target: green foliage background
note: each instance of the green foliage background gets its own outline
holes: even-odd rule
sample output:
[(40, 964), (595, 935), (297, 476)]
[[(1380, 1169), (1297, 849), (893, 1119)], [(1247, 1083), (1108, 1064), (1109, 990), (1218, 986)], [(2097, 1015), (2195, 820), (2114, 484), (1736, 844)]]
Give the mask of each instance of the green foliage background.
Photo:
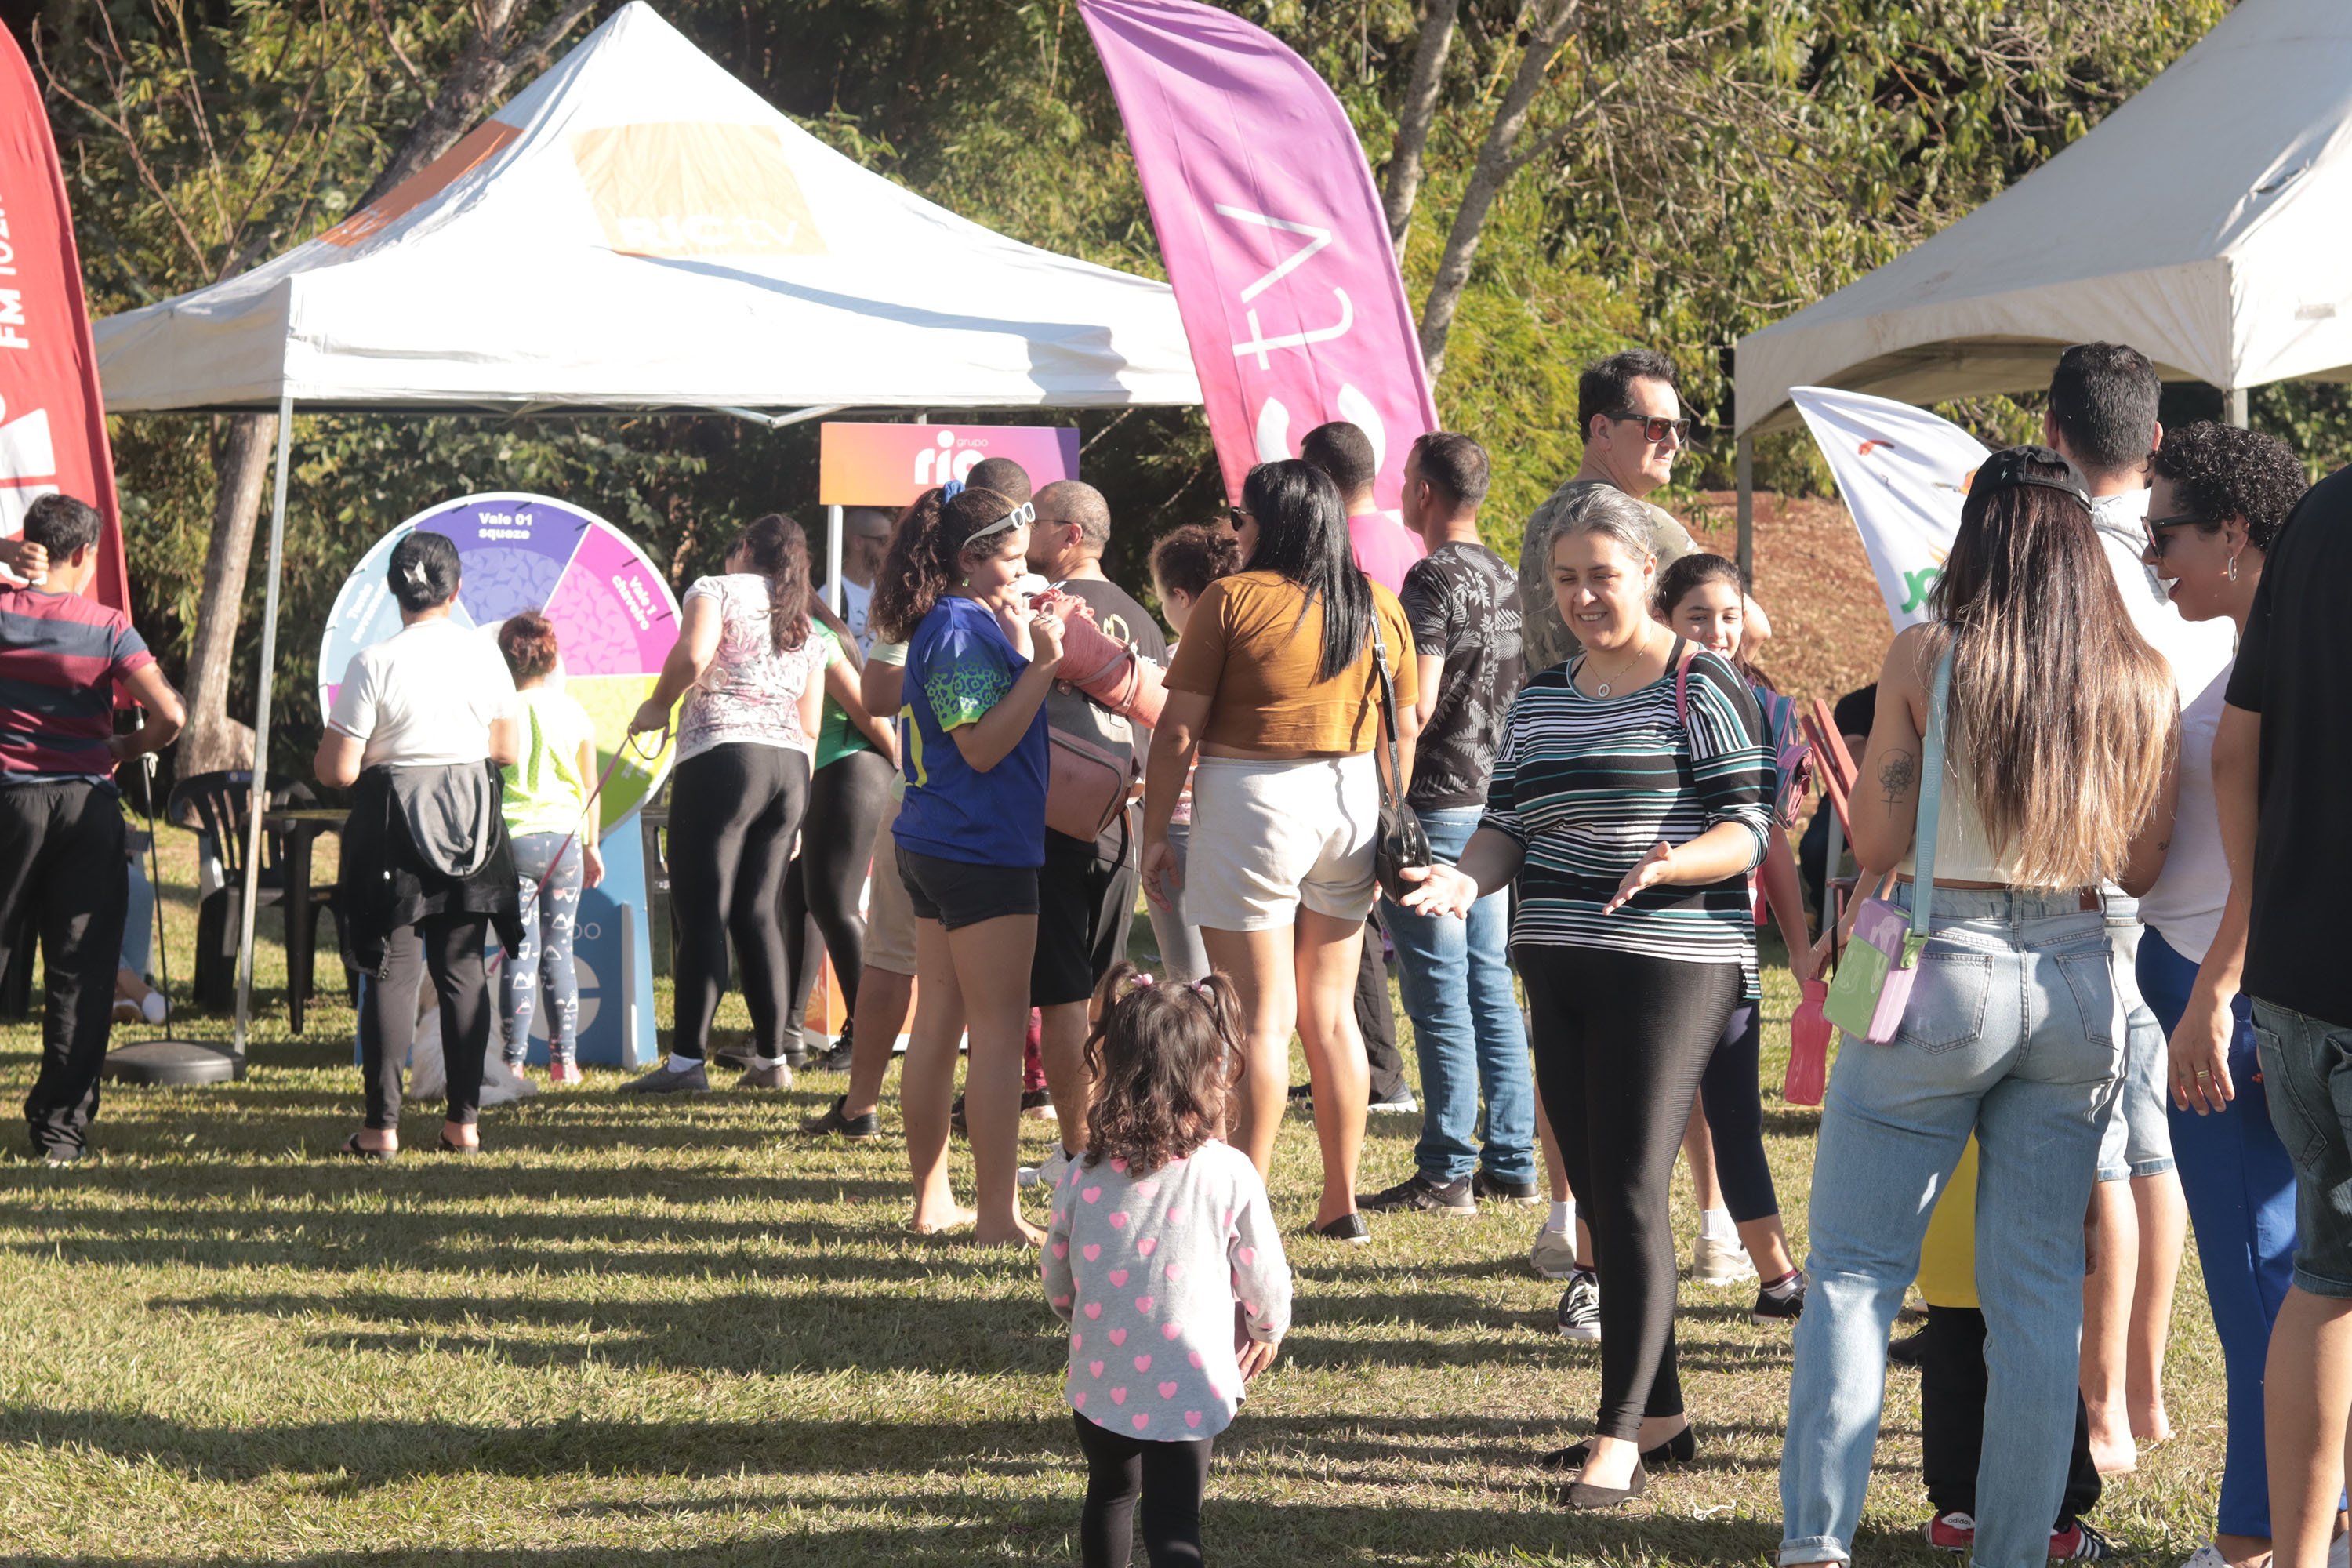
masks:
[[(1595, 114), (1509, 185), (1486, 228), (1436, 396), (1447, 426), (1479, 435), (1497, 458), (1489, 526), (1499, 543), (1577, 460), (1573, 376), (1588, 357), (1638, 340), (1668, 348), (1683, 364), (1696, 412), (1727, 416), (1730, 344), (1886, 259), (2049, 158), (2188, 47), (2228, 7), (2210, 0), (1587, 0), (1583, 29), (1555, 63), (1530, 137), (1583, 109)], [(280, 252), (346, 216), (469, 36), (463, 0), (106, 0), (68, 35), (41, 37), (94, 312), (102, 314), (165, 297)], [(1108, 87), (1071, 0), (662, 0), (661, 12), (718, 60), (835, 147), (958, 212), (1022, 240), (1159, 277), (1158, 251)], [(633, 532), (680, 585), (716, 565), (737, 526), (778, 507), (815, 522), (814, 430), (766, 431), (724, 417), (488, 419), (299, 416), (279, 666), (281, 761), (306, 757), (315, 737), (315, 638), (349, 564), (385, 529), (423, 506), (471, 489), (542, 489), (598, 510)], [(169, 664), (184, 652), (205, 553), (219, 420), (142, 416), (113, 422), (139, 620)], [(1194, 411), (1083, 413), (1086, 470), (1115, 504), (1114, 573), (1136, 586), (1151, 536), (1211, 515), (1221, 499), (1204, 425)], [(1376, 173), (1385, 165), (1420, 15), (1409, 0), (1234, 0), (1321, 69), (1357, 124)], [(1508, 0), (1466, 0), (1403, 267), (1417, 308), (1517, 48), (1518, 11)], [(2259, 394), (2256, 413), (2332, 462), (2347, 430), (2344, 398), (2332, 387)], [(1801, 434), (1762, 443), (1759, 483), (1796, 491), (1826, 488)], [(2030, 406), (2000, 399), (1955, 412), (1987, 428), (2031, 427)], [(1692, 487), (1727, 485), (1727, 441), (1685, 468)], [(258, 635), (245, 641), (232, 712), (249, 712)], [(257, 630), (263, 585), (257, 549), (246, 625)]]

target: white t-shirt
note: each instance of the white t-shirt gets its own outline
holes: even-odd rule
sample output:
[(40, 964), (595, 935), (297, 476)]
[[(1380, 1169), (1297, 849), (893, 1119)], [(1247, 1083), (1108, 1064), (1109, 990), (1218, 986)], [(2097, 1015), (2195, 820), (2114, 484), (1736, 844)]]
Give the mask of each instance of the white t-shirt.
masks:
[(2213, 749), (2231, 667), (2225, 665), (2202, 691), (2195, 693), (2183, 711), (2177, 807), (2170, 848), (2158, 882), (2139, 902), (2139, 918), (2183, 956), (2200, 963), (2216, 936), (2231, 880), (2221, 838), (2212, 772)]
[(740, 743), (812, 749), (814, 742), (801, 725), (800, 702), (811, 679), (823, 679), (824, 639), (810, 636), (800, 648), (780, 653), (772, 647), (770, 613), (771, 580), (760, 574), (731, 574), (698, 579), (683, 596), (688, 605), (700, 598), (714, 601), (720, 616), (721, 632), (714, 658), (696, 686), (687, 693), (680, 715), (676, 757), (681, 763), (721, 744)]
[(352, 657), (327, 721), (333, 731), (365, 742), (362, 766), (477, 763), (488, 758), (489, 724), (514, 712), (517, 700), (509, 671), (487, 630), (463, 628), (445, 616), (409, 626), (394, 637)]
[(874, 640), (874, 633), (869, 628), (869, 615), (873, 590), (870, 585), (861, 585), (845, 576), (842, 582), (842, 617), (853, 635), (862, 657), (869, 651)]

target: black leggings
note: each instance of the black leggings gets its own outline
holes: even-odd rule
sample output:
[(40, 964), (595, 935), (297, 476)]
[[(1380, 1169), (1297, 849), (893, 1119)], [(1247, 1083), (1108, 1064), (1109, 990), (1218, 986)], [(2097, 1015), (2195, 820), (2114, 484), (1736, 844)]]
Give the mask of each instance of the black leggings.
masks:
[(698, 1060), (707, 1054), (709, 1031), (729, 976), (729, 938), (731, 933), (753, 1027), (755, 1054), (769, 1060), (782, 1057), (789, 972), (780, 917), (782, 879), (808, 794), (808, 758), (796, 748), (728, 742), (677, 764), (671, 791), (669, 859), (674, 921), (677, 931), (675, 1056)]
[(802, 1019), (824, 954), (829, 952), (841, 987), (845, 1014), (854, 1012), (856, 988), (864, 962), (865, 918), (860, 910), (860, 897), (894, 770), (881, 752), (866, 750), (849, 753), (816, 771), (810, 784), (801, 852), (790, 863), (783, 887), (782, 930), (793, 943), (789, 1018)]
[(1742, 1003), (1734, 1008), (1701, 1079), (1700, 1098), (1714, 1144), (1715, 1161), (1726, 1206), (1735, 1222), (1743, 1224), (1779, 1215), (1777, 1194), (1765, 1151), (1759, 1081), (1760, 1014), (1757, 1004)]
[[(1937, 1516), (1954, 1511), (1975, 1515), (1977, 1483), (1987, 1422), (1988, 1372), (1985, 1361), (1986, 1321), (1979, 1309), (1929, 1306), (1921, 1364), (1922, 1477)], [(2068, 1476), (2053, 1531), (2067, 1531), (2099, 1502), (2104, 1486), (2091, 1456), (2086, 1409), (2078, 1392), (2075, 1427)]]
[(1532, 1048), (1538, 1085), (1580, 1206), (1591, 1227), (1601, 1281), (1601, 1393), (1594, 1431), (1599, 1436), (1635, 1440), (1643, 1417), (1683, 1413), (1674, 1336), (1677, 1261), (1669, 1205), (1673, 1166), (1701, 1077), (1744, 985), (1738, 964), (1682, 962), (1596, 948), (1527, 944), (1514, 950), (1533, 1016)]
[(415, 1037), (421, 983), (429, 971), (437, 995), (446, 1084), (446, 1121), (462, 1125), (477, 1122), (492, 1016), (484, 952), (489, 931), (488, 915), (459, 912), (430, 916), (389, 933), (382, 975), (362, 975), (358, 1023), (368, 1130), (396, 1130), (402, 1103), (402, 1078)]
[(1073, 1411), (1079, 1441), (1089, 1465), (1088, 1487), (1080, 1527), (1083, 1568), (1127, 1568), (1131, 1557), (1133, 1522), (1139, 1494), (1142, 1531), (1150, 1568), (1190, 1568), (1202, 1562), (1199, 1514), (1213, 1440), (1157, 1441), (1128, 1437), (1098, 1426)]

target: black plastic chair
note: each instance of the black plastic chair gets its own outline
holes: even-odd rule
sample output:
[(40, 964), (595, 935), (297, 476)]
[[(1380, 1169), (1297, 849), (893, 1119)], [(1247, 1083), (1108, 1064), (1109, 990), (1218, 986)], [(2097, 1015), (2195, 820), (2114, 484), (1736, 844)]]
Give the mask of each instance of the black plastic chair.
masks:
[[(242, 935), (236, 908), (243, 890), (253, 778), (249, 770), (231, 770), (194, 775), (178, 782), (165, 805), (168, 820), (198, 832), (199, 887), (212, 889), (200, 897), (193, 998), (197, 1006), (222, 1011), (234, 1006), (238, 936)], [(311, 974), (289, 977), (289, 1005), (298, 982), (305, 998), (316, 994), (316, 931), (321, 913), (334, 919), (340, 963), (342, 926), (335, 887), (314, 886), (295, 891), (296, 906), (286, 910), (288, 922), (307, 919), (313, 940)], [(269, 830), (263, 834), (263, 861), (257, 880), (257, 908), (287, 903), (289, 894), (283, 877), (284, 835)], [(286, 805), (297, 794), (309, 795), (298, 784), (271, 792), (272, 807)], [(347, 988), (356, 1004), (356, 976), (346, 969)]]

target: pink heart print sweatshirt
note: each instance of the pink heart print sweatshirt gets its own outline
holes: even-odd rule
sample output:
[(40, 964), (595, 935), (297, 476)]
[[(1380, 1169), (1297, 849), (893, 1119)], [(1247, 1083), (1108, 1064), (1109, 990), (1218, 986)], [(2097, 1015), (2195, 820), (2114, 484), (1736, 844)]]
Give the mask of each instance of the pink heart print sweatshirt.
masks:
[(1259, 1343), (1276, 1342), (1290, 1326), (1292, 1279), (1262, 1182), (1246, 1154), (1215, 1140), (1147, 1176), (1133, 1176), (1123, 1160), (1071, 1163), (1055, 1194), (1041, 1267), (1045, 1292), (1055, 1313), (1071, 1325), (1066, 1397), (1076, 1413), (1108, 1430), (1148, 1440), (1181, 1441), (1211, 1437), (1230, 1425), (1244, 1390), (1236, 1358), (1238, 1331)]

